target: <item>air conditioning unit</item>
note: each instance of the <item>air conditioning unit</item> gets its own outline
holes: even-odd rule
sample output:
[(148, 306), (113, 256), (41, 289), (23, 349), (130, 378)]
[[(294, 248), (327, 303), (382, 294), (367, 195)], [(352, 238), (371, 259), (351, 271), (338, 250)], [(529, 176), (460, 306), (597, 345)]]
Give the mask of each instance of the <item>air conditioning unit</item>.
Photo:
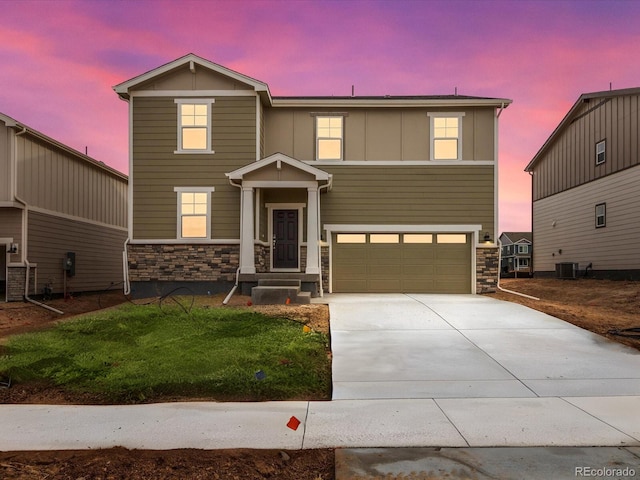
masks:
[(556, 273), (556, 277), (560, 279), (576, 279), (578, 270), (578, 263), (566, 262), (561, 263), (555, 263)]

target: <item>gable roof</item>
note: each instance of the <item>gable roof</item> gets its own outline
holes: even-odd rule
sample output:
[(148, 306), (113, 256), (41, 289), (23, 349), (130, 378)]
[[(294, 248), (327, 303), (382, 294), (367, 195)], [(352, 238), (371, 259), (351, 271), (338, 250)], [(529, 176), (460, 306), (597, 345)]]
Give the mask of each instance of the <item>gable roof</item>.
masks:
[(60, 150), (96, 167), (128, 183), (128, 176), (121, 172), (107, 165), (103, 162), (92, 158), (30, 127), (25, 124), (14, 119), (4, 114), (0, 113), (0, 121), (10, 128), (18, 129), (48, 145), (53, 148)]
[(154, 78), (180, 68), (188, 64), (193, 71), (196, 65), (218, 73), (250, 86), (257, 92), (266, 97), (270, 104), (271, 99), (271, 95), (267, 84), (255, 79), (205, 59), (190, 52), (189, 54), (123, 82), (113, 87), (113, 89), (122, 99), (126, 100), (130, 99), (129, 90)]
[(574, 121), (582, 104), (595, 99), (603, 99), (605, 102), (614, 97), (639, 94), (640, 92), (640, 87), (633, 88), (586, 93), (582, 94), (542, 146), (525, 168), (525, 172), (531, 172), (536, 163), (539, 161), (556, 139), (565, 129), (569, 125)]
[(314, 176), (317, 181), (330, 181), (332, 176), (332, 175), (324, 171), (281, 153), (275, 153), (263, 159), (249, 164), (233, 171), (225, 174), (230, 180), (242, 180), (243, 176), (247, 174), (255, 171), (274, 163), (278, 164), (281, 162), (289, 165), (294, 168)]
[(124, 100), (129, 101), (131, 89), (154, 78), (188, 65), (193, 70), (197, 65), (226, 76), (252, 87), (261, 97), (264, 104), (283, 107), (330, 107), (334, 106), (343, 107), (356, 107), (360, 106), (373, 107), (414, 107), (435, 106), (439, 107), (454, 106), (460, 107), (469, 106), (492, 106), (504, 109), (514, 101), (504, 98), (479, 97), (460, 95), (433, 95), (393, 96), (389, 95), (377, 96), (285, 96), (272, 97), (267, 84), (263, 82), (205, 59), (190, 52), (189, 54), (114, 86), (113, 90)]
[(532, 243), (532, 232), (503, 232), (500, 237), (505, 236), (512, 243), (516, 243), (522, 240)]

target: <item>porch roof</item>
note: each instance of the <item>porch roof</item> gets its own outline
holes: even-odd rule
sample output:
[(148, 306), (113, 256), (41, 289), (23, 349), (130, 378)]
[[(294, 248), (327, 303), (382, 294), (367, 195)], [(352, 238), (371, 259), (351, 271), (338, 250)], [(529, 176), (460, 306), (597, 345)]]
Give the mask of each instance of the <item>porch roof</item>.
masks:
[(307, 178), (313, 178), (315, 181), (331, 183), (332, 175), (324, 171), (281, 153), (277, 153), (263, 159), (249, 164), (233, 171), (225, 174), (230, 180), (241, 181), (245, 180), (245, 176), (251, 177), (253, 173), (257, 172), (261, 170), (275, 167), (275, 172), (282, 172), (284, 167), (297, 172)]

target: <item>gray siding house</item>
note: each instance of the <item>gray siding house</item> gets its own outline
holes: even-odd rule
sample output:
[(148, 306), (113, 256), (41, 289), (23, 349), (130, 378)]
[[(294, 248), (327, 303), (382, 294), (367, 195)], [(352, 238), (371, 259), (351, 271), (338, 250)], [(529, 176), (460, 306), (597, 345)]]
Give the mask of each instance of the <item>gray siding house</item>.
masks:
[(640, 88), (583, 93), (525, 169), (532, 174), (533, 216), (533, 238), (536, 249), (533, 259), (535, 275), (555, 275), (558, 264), (573, 264), (576, 271), (588, 271), (596, 277), (640, 279)]
[(122, 249), (127, 236), (127, 177), (105, 165), (5, 115), (0, 114), (0, 252), (0, 301), (22, 300), (25, 295), (39, 295), (46, 291), (56, 294), (101, 290), (121, 282), (123, 277), (123, 264)]
[(129, 103), (130, 135), (129, 236), (127, 245), (128, 275), (134, 296), (157, 295), (182, 285), (200, 293), (228, 291), (237, 277), (244, 292), (263, 278), (297, 279), (315, 296), (327, 292), (452, 292), (476, 293), (494, 290), (498, 274), (496, 234), (498, 144), (498, 117), (512, 100), (464, 96), (302, 97), (273, 97), (267, 84), (194, 55), (190, 54), (113, 87), (116, 93)]
[(532, 237), (532, 232), (504, 232), (500, 235), (501, 255), (501, 276), (509, 277), (512, 276), (529, 276), (532, 272), (532, 263), (531, 259), (533, 250)]

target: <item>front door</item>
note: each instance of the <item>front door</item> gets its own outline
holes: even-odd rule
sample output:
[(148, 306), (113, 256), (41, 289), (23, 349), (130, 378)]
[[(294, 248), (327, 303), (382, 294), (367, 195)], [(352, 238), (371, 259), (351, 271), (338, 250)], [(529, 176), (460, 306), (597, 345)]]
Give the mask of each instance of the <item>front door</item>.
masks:
[(298, 256), (298, 210), (273, 210), (273, 269), (296, 269), (299, 267)]

